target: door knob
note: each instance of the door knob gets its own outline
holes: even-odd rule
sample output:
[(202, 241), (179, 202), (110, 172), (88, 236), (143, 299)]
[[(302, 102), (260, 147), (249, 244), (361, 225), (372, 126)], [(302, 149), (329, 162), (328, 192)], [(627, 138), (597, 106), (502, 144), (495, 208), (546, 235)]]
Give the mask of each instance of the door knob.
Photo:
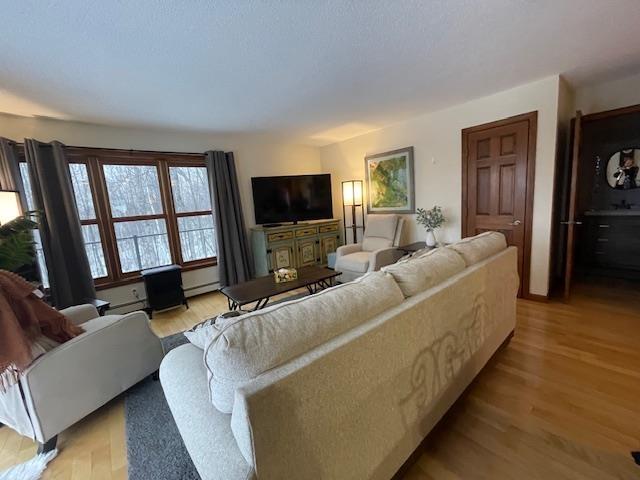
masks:
[(517, 226), (521, 224), (522, 222), (520, 220), (516, 220), (512, 222), (507, 223), (509, 224), (507, 225), (513, 226)]

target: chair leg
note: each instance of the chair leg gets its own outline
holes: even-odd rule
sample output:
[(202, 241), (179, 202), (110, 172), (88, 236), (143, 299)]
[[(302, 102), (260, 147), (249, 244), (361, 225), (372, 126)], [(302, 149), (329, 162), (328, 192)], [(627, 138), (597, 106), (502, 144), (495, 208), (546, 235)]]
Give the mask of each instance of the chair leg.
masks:
[(38, 454), (42, 454), (47, 453), (55, 449), (57, 444), (57, 435), (56, 435), (44, 443), (38, 443), (38, 447), (37, 452)]

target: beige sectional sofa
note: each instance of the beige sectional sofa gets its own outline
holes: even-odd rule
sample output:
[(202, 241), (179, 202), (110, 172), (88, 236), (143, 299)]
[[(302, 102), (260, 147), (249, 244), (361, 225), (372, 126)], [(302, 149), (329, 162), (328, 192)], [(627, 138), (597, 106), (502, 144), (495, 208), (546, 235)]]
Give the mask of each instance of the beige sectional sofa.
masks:
[(490, 232), (395, 264), (356, 280), (313, 295), (238, 317), (219, 326), (204, 351), (190, 344), (175, 349), (164, 358), (159, 375), (170, 407), (187, 448), (202, 479), (389, 479), (401, 466), (515, 328), (517, 283), (517, 249), (507, 247), (502, 234)]

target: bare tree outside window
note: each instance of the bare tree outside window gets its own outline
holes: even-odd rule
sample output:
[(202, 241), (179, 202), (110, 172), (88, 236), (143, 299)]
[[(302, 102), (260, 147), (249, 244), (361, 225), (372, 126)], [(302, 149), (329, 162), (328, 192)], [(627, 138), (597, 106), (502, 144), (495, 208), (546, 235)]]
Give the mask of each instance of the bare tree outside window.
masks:
[(156, 166), (138, 165), (104, 165), (103, 170), (107, 186), (112, 215), (115, 218), (159, 214), (163, 214), (161, 194), (158, 178), (158, 172)]
[(71, 163), (69, 167), (75, 198), (80, 220), (95, 220), (96, 218), (95, 210), (86, 164)]

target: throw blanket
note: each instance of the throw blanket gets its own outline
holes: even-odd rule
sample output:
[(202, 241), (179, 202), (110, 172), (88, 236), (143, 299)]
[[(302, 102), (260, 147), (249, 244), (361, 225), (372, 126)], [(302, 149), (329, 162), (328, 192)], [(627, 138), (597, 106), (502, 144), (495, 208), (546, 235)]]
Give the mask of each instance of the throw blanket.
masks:
[(0, 391), (5, 392), (7, 388), (18, 380), (19, 376), (32, 362), (42, 350), (34, 347), (34, 342), (39, 339), (52, 341), (62, 343), (67, 341), (83, 332), (82, 328), (74, 325), (62, 314), (48, 305), (34, 293), (34, 287), (20, 276), (4, 270), (0, 270)]

